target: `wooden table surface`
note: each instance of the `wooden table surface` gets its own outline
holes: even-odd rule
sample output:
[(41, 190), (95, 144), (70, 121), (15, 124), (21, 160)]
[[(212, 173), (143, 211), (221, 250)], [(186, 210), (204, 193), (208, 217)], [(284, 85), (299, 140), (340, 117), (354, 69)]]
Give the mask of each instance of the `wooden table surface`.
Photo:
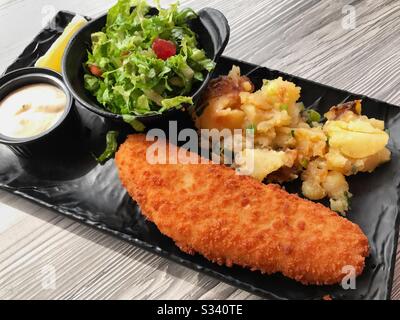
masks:
[[(0, 299), (260, 299), (256, 296), (174, 263), (40, 207), (0, 190)], [(225, 14), (231, 24), (231, 39), (225, 53), (230, 56), (290, 73), (340, 88), (363, 94), (400, 105), (400, 0), (358, 0), (354, 1), (280, 0), (190, 0), (181, 1), (182, 5), (197, 9), (207, 6), (217, 8)], [(0, 0), (0, 73), (6, 68), (39, 31), (47, 18), (59, 10), (68, 10), (95, 17), (103, 12), (115, 1), (111, 0)], [(392, 299), (400, 299), (400, 270), (397, 262), (392, 293)], [(55, 284), (47, 282), (46, 277), (50, 274), (56, 278)]]

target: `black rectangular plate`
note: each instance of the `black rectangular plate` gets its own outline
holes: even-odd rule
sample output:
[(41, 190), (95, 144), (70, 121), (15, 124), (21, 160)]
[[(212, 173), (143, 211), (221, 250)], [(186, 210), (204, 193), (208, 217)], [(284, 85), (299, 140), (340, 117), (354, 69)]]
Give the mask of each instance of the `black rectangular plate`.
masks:
[[(13, 154), (4, 146), (0, 146), (0, 187), (13, 193), (120, 238), (147, 250), (172, 260), (195, 270), (206, 273), (221, 280), (267, 298), (276, 299), (320, 299), (328, 293), (335, 299), (390, 299), (399, 227), (400, 144), (400, 108), (386, 103), (333, 88), (293, 76), (222, 56), (214, 75), (226, 74), (234, 64), (240, 66), (243, 74), (247, 74), (259, 87), (263, 78), (270, 79), (280, 76), (295, 83), (302, 88), (302, 100), (306, 106), (312, 106), (322, 113), (334, 104), (362, 97), (364, 113), (369, 116), (385, 120), (391, 136), (390, 145), (393, 161), (380, 167), (373, 174), (362, 174), (349, 178), (351, 192), (355, 195), (347, 218), (360, 226), (369, 239), (371, 255), (367, 260), (364, 272), (357, 280), (355, 290), (345, 290), (338, 286), (305, 286), (277, 274), (270, 276), (237, 267), (230, 268), (219, 266), (208, 261), (199, 255), (191, 256), (180, 251), (169, 238), (162, 235), (154, 225), (143, 218), (137, 205), (127, 194), (120, 184), (114, 162), (110, 161), (103, 166), (97, 165), (88, 152), (101, 150), (105, 132), (107, 128), (102, 119), (77, 106), (87, 129), (86, 133), (90, 151), (81, 155), (77, 154), (75, 160), (57, 164), (46, 164), (45, 158), (39, 167), (28, 172), (24, 170)], [(33, 65), (37, 58), (43, 55), (74, 15), (67, 12), (59, 12), (52, 24), (41, 32), (7, 71)], [(53, 177), (44, 179), (42, 169)], [(193, 124), (181, 121), (182, 126), (190, 126)]]

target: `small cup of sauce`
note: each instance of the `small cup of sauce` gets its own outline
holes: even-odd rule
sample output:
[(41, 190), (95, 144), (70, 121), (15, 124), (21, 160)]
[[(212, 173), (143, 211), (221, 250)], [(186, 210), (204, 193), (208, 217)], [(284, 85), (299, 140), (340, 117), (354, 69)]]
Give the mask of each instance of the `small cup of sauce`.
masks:
[(73, 99), (59, 74), (51, 70), (40, 68), (24, 68), (9, 73), (0, 78), (0, 143), (6, 145), (19, 157), (26, 160), (54, 157), (62, 157), (62, 153), (68, 153), (73, 145), (79, 143), (80, 121), (73, 103)]

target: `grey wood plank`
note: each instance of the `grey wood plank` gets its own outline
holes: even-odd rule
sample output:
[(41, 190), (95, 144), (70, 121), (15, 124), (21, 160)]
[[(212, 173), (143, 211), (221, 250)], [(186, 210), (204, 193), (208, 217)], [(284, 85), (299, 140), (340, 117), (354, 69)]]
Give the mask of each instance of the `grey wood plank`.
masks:
[[(161, 258), (51, 212), (0, 190), (0, 298), (9, 299), (226, 299), (258, 299), (260, 298)], [(218, 8), (226, 15), (231, 25), (231, 39), (226, 51), (226, 55), (256, 63), (340, 88), (364, 94), (400, 105), (400, 93), (398, 89), (400, 81), (400, 54), (397, 49), (400, 43), (400, 2), (395, 0), (329, 1), (305, 0), (255, 0), (251, 1), (233, 0), (185, 0), (181, 4), (198, 9), (206, 6)], [(54, 6), (54, 11), (64, 9), (87, 15), (96, 16), (105, 11), (115, 0), (80, 1), (22, 0), (15, 1), (1, 0), (0, 5), (0, 73), (16, 57), (42, 27), (42, 21)], [(346, 4), (353, 5), (356, 11), (356, 29), (344, 29), (341, 24), (346, 15), (342, 10)], [(400, 267), (397, 262), (394, 279), (392, 299), (400, 299)], [(43, 288), (43, 275), (50, 275), (53, 269), (56, 276), (56, 287)], [(400, 250), (397, 255), (398, 263), (400, 259)]]

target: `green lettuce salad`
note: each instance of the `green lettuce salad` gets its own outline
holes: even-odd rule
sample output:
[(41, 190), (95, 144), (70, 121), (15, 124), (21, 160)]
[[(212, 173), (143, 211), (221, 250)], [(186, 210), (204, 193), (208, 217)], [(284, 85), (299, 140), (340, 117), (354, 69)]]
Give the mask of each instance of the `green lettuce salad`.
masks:
[[(95, 96), (98, 102), (102, 104), (106, 110), (122, 115), (131, 123), (135, 123), (134, 119), (136, 116), (160, 113), (172, 108), (180, 108), (184, 104), (193, 104), (192, 99), (188, 96), (194, 84), (204, 80), (204, 75), (214, 69), (214, 62), (206, 57), (204, 50), (199, 49), (195, 33), (188, 27), (188, 21), (196, 17), (195, 11), (189, 9), (179, 10), (178, 3), (171, 5), (169, 9), (161, 9), (157, 2), (158, 15), (149, 16), (150, 7), (145, 0), (120, 0), (108, 12), (106, 25), (101, 31), (92, 34), (92, 47), (85, 66), (86, 72), (84, 76), (85, 88)], [(131, 10), (134, 5), (136, 9)]]

